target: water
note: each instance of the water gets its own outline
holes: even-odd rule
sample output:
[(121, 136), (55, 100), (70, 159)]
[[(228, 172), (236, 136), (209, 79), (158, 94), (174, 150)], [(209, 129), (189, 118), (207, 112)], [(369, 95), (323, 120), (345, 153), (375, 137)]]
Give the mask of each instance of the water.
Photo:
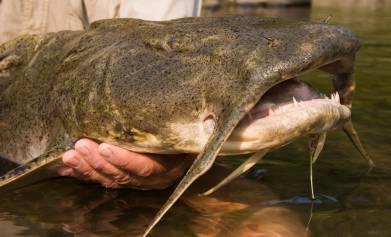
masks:
[[(155, 229), (153, 236), (322, 236), (391, 236), (390, 220), (391, 216), (391, 143), (391, 128), (390, 124), (391, 112), (391, 17), (382, 9), (354, 9), (315, 7), (310, 10), (300, 9), (300, 14), (284, 14), (285, 17), (302, 18), (308, 17), (314, 20), (322, 20), (331, 15), (330, 22), (342, 24), (354, 30), (362, 40), (362, 47), (357, 57), (356, 69), (357, 89), (353, 106), (353, 120), (364, 144), (376, 163), (378, 168), (366, 175), (366, 163), (340, 130), (330, 133), (324, 150), (315, 166), (315, 191), (319, 199), (313, 202), (309, 199), (308, 158), (305, 139), (300, 140), (268, 155), (257, 167), (244, 177), (235, 181), (211, 197), (202, 197), (192, 194), (211, 186), (227, 173), (227, 168), (240, 163), (243, 157), (236, 157), (219, 160), (221, 166), (217, 166), (205, 177), (193, 186), (193, 190), (174, 206)], [(106, 190), (94, 185), (88, 185), (68, 179), (56, 179), (4, 194), (0, 198), (0, 237), (25, 236), (79, 236), (84, 237), (133, 236), (142, 232), (147, 224), (169, 195), (170, 190), (143, 192), (128, 190)], [(330, 91), (331, 84), (326, 75), (316, 72), (304, 78), (325, 92)], [(237, 9), (232, 13), (274, 15), (275, 11), (269, 12), (262, 10)], [(226, 14), (226, 11), (211, 14)]]

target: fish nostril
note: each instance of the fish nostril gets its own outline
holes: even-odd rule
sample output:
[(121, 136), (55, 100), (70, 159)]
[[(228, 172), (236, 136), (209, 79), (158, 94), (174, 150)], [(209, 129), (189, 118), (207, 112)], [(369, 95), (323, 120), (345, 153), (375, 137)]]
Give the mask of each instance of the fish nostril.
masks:
[(214, 116), (210, 114), (211, 115), (206, 116), (203, 121), (203, 123), (204, 131), (209, 134), (211, 134), (213, 131), (215, 127), (215, 123), (216, 124)]

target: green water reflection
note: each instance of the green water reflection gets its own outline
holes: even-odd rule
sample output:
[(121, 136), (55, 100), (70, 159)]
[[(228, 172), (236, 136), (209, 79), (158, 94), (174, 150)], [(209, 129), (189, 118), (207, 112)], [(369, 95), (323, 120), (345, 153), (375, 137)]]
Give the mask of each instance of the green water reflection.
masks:
[[(365, 146), (377, 164), (377, 168), (366, 176), (366, 163), (350, 143), (342, 132), (338, 131), (329, 134), (325, 149), (315, 167), (315, 186), (317, 195), (321, 197), (321, 202), (313, 205), (308, 204), (306, 197), (309, 197), (308, 160), (305, 140), (301, 140), (272, 153), (245, 178), (237, 180), (211, 197), (203, 198), (190, 193), (175, 206), (157, 227), (153, 236), (262, 236), (317, 236), (391, 236), (391, 191), (391, 122), (391, 16), (382, 11), (349, 10), (317, 7), (310, 10), (301, 10), (304, 15), (314, 20), (325, 20), (330, 14), (331, 22), (342, 24), (353, 29), (362, 40), (362, 47), (357, 57), (356, 69), (357, 89), (353, 106), (353, 120)], [(140, 233), (168, 196), (169, 191), (140, 192), (128, 190), (106, 190), (96, 186), (83, 184), (67, 179), (59, 179), (42, 183), (23, 189), (0, 195), (0, 237), (15, 236), (132, 236)], [(304, 78), (325, 92), (330, 92), (331, 83), (325, 74), (314, 72)], [(193, 188), (193, 193), (223, 176), (227, 171), (217, 166), (211, 174)], [(227, 167), (241, 163), (242, 157), (219, 160), (219, 163)], [(292, 14), (284, 16), (304, 18), (302, 14)], [(257, 11), (256, 14), (273, 15), (263, 11)], [(209, 14), (227, 14), (222, 12)], [(253, 13), (246, 10), (244, 14)]]

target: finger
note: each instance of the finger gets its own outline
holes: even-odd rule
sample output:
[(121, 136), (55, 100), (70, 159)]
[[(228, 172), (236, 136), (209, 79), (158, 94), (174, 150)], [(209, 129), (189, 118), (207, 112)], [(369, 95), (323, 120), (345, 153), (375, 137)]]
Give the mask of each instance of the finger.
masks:
[(92, 177), (88, 176), (85, 175), (85, 173), (81, 173), (76, 170), (73, 170), (73, 172), (71, 176), (79, 180), (81, 180), (85, 182), (96, 183), (100, 184), (102, 187), (109, 188), (120, 188), (120, 185), (113, 180), (104, 176), (98, 174), (97, 176), (93, 175)]
[(99, 168), (104, 165), (99, 157), (99, 155), (97, 151), (99, 145), (95, 142), (88, 139), (81, 139), (77, 141), (75, 145), (75, 149), (82, 159), (87, 162), (89, 166), (95, 169)]
[(73, 171), (69, 175), (76, 178), (86, 181), (90, 181), (97, 182), (104, 186), (108, 187), (112, 187), (116, 186), (114, 181), (102, 175), (97, 172), (91, 167), (89, 165), (76, 151), (72, 150), (71, 150), (63, 154), (63, 160), (64, 164), (72, 168)]
[(58, 173), (59, 171), (59, 175), (64, 176), (72, 177), (77, 179), (81, 181), (87, 182), (91, 182), (91, 180), (87, 179), (82, 175), (73, 169), (71, 168), (59, 168)]
[(91, 182), (92, 181), (87, 179), (72, 168), (71, 168), (67, 166), (62, 166), (64, 167), (60, 167), (57, 171), (60, 176), (64, 176), (73, 177), (79, 180), (87, 182)]
[(75, 167), (79, 166), (79, 165), (81, 158), (78, 153), (74, 150), (70, 150), (66, 152), (62, 155), (62, 160), (66, 168), (67, 167), (68, 167), (72, 169)]
[(57, 172), (59, 174), (57, 175), (64, 176), (72, 176), (73, 170), (74, 169), (65, 166), (58, 168)]
[(99, 145), (91, 140), (85, 139), (80, 139), (75, 145), (76, 150), (82, 157), (87, 163), (93, 169), (100, 174), (119, 184), (125, 184), (131, 182), (131, 178), (129, 174), (118, 168), (114, 166), (105, 159), (104, 160), (103, 156), (109, 157), (112, 155), (110, 150), (105, 149), (101, 150), (98, 150)]
[(154, 156), (137, 153), (132, 152), (125, 149), (108, 144), (103, 143), (99, 146), (99, 150), (101, 154), (105, 154), (103, 156), (104, 159), (113, 165), (130, 173), (135, 176), (143, 177), (147, 177), (155, 174), (162, 173), (166, 171), (166, 169), (163, 165), (156, 161), (156, 159)]

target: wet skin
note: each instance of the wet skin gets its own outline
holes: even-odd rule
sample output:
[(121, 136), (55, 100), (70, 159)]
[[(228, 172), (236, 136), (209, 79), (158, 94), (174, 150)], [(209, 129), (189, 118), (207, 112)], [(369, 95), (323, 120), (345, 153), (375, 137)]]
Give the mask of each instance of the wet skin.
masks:
[(75, 148), (66, 152), (62, 155), (62, 159), (65, 165), (57, 169), (60, 176), (70, 176), (88, 182), (94, 182), (99, 183), (106, 188), (127, 188), (150, 189), (161, 189), (166, 188), (174, 183), (178, 178), (182, 176), (190, 164), (191, 158), (185, 158), (186, 154), (180, 155), (159, 155), (135, 153), (119, 147), (104, 143), (98, 144), (90, 139), (82, 139), (75, 143)]
[[(24, 36), (2, 45), (0, 52), (3, 67), (0, 91), (1, 99), (1, 129), (0, 146), (1, 156), (20, 163), (33, 159), (57, 144), (68, 142), (72, 144), (79, 137), (89, 137), (100, 141), (122, 145), (134, 151), (156, 153), (174, 151), (179, 152), (178, 144), (186, 146), (190, 142), (173, 132), (174, 122), (188, 124), (211, 116), (216, 122), (216, 127), (232, 112), (238, 110), (236, 123), (253, 107), (262, 95), (275, 84), (310, 69), (329, 63), (331, 72), (334, 65), (349, 68), (348, 63), (359, 44), (352, 33), (336, 26), (295, 22), (286, 22), (270, 19), (244, 18), (192, 19), (162, 23), (123, 19), (97, 22), (86, 32), (65, 32), (32, 36)], [(350, 105), (351, 94), (344, 91), (353, 82), (340, 79), (337, 84), (344, 104)], [(257, 80), (251, 77), (272, 76), (273, 70), (280, 70), (282, 77)], [(239, 25), (248, 25), (249, 29), (235, 30)], [(313, 60), (308, 60), (308, 55), (313, 55)], [(294, 57), (288, 60), (287, 55)]]
[[(70, 150), (63, 154), (63, 161), (66, 166), (59, 169), (59, 174), (63, 176), (71, 176), (89, 182), (96, 182), (105, 187), (116, 188), (136, 187), (141, 188), (164, 188), (170, 185), (183, 175), (184, 171), (192, 162), (186, 162), (185, 155), (180, 155), (168, 157), (162, 157), (151, 155), (134, 153), (130, 151), (108, 144), (103, 143), (99, 145), (92, 140), (82, 139), (75, 144), (75, 150)], [(321, 98), (320, 94), (308, 84), (302, 81), (295, 79), (291, 79), (277, 85), (264, 94), (255, 107), (249, 112), (248, 116), (242, 119), (241, 123), (248, 123), (253, 119), (267, 116), (270, 109), (276, 110), (279, 107), (291, 103), (293, 97), (300, 101), (304, 101)], [(191, 159), (190, 156), (187, 160)]]
[[(355, 54), (359, 47), (359, 41), (351, 31), (339, 26), (321, 23), (292, 22), (254, 17), (226, 17), (222, 18), (190, 18), (160, 23), (128, 19), (107, 20), (94, 23), (87, 32), (64, 32), (32, 36), (23, 36), (0, 46), (0, 70), (1, 74), (0, 95), (0, 156), (24, 165), (2, 177), (0, 185), (4, 188), (17, 187), (53, 175), (50, 171), (56, 170), (62, 153), (71, 148), (76, 141), (83, 137), (119, 146), (130, 151), (162, 154), (197, 153), (197, 157), (171, 196), (146, 231), (144, 237), (190, 185), (211, 167), (218, 154), (234, 154), (251, 153), (279, 147), (300, 136), (310, 133), (324, 133), (342, 124), (361, 152), (365, 155), (350, 121), (350, 109), (354, 90), (353, 67)], [(298, 105), (294, 103), (284, 106), (265, 117), (259, 117), (248, 124), (239, 123), (259, 101), (262, 96), (275, 85), (318, 68), (334, 75), (334, 86), (341, 98), (310, 100)], [(266, 128), (276, 132), (262, 133)]]

